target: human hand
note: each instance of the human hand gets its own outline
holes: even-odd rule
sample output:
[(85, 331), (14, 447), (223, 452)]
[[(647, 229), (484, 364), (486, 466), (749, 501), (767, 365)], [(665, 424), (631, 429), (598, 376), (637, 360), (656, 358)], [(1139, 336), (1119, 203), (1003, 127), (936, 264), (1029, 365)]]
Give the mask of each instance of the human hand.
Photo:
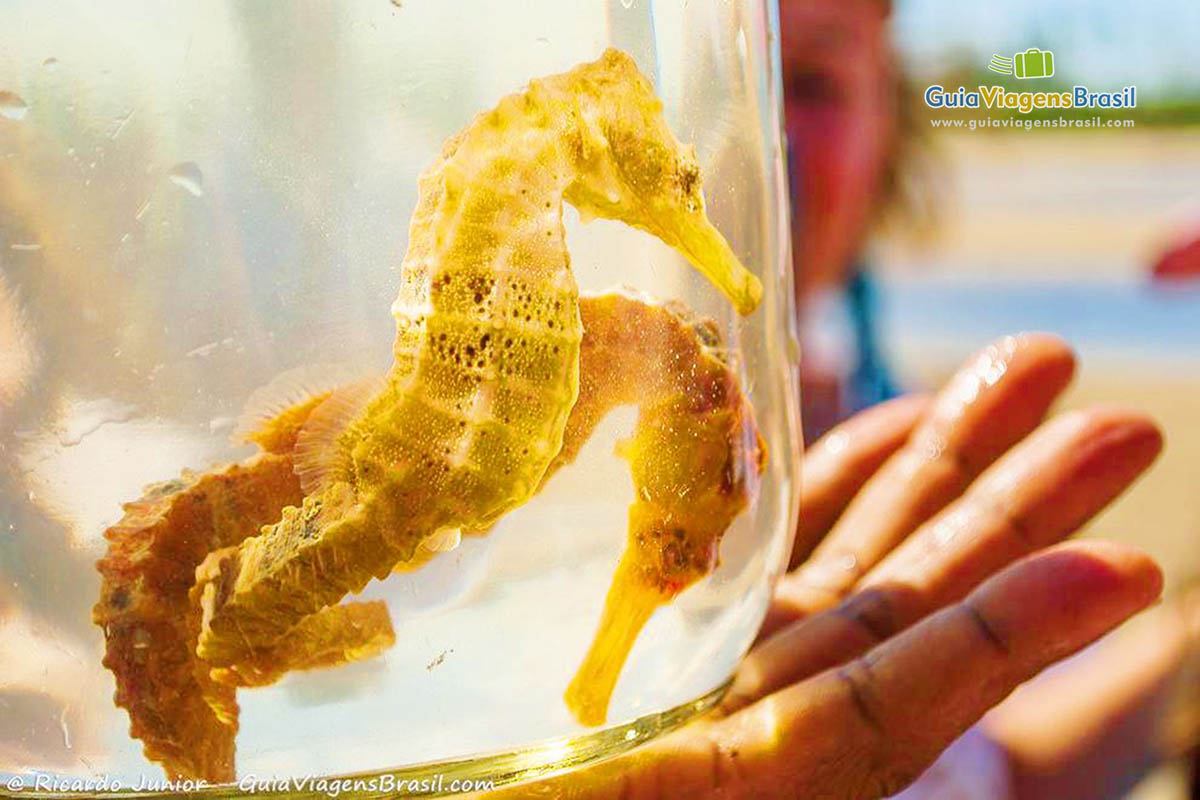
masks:
[(1144, 614), (1134, 623), (1023, 685), (941, 755), (933, 766), (895, 800), (1119, 800), (1159, 764), (1194, 750), (1200, 732), (1200, 592), (1195, 587)]
[(509, 797), (736, 798), (879, 798), (895, 793), (917, 777), (950, 743), (1019, 684), (1097, 638), (1155, 600), (1161, 590), (1161, 573), (1150, 559), (1133, 548), (1097, 542), (1057, 545), (1128, 486), (1156, 458), (1162, 439), (1154, 423), (1135, 412), (1100, 407), (1067, 413), (1042, 424), (1043, 417), (1073, 373), (1073, 357), (1063, 344), (1048, 336), (1027, 335), (1002, 339), (968, 362), (935, 398), (906, 397), (863, 413), (826, 435), (806, 456), (804, 487), (791, 571), (781, 579), (758, 641), (740, 667), (717, 712), (639, 750), (586, 769), (496, 793)]

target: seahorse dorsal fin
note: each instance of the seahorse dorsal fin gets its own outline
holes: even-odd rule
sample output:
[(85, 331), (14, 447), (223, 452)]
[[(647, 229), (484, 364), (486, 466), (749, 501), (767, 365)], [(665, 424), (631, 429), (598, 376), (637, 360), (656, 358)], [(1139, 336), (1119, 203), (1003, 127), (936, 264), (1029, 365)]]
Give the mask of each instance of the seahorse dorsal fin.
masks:
[(297, 434), (313, 410), (324, 401), (334, 389), (362, 377), (363, 370), (335, 364), (313, 364), (287, 370), (251, 393), (244, 406), (232, 435), (235, 445), (253, 441), (268, 452), (285, 453), (292, 449)]
[(372, 398), (386, 386), (385, 376), (373, 375), (359, 378), (336, 388), (311, 413), (299, 433), (293, 453), (294, 470), (306, 495), (322, 491), (330, 484), (342, 465), (345, 455), (338, 446), (338, 439), (352, 421), (361, 415)]

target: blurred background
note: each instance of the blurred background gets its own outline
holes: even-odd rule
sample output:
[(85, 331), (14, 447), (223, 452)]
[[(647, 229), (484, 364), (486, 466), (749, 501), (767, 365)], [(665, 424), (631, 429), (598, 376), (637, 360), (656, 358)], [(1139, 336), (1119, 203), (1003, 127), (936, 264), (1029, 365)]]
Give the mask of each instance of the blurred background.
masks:
[[(1196, 500), (1200, 447), (1200, 103), (1200, 5), (1192, 0), (1155, 0), (1134, 4), (1112, 0), (1015, 0), (1000, 4), (962, 3), (955, 0), (852, 0), (846, 3), (782, 0), (784, 73), (796, 224), (793, 243), (800, 277), (805, 353), (805, 422), (810, 440), (839, 418), (897, 392), (939, 386), (969, 354), (995, 336), (1022, 330), (1049, 330), (1067, 339), (1078, 351), (1081, 365), (1064, 407), (1100, 402), (1133, 405), (1154, 415), (1166, 431), (1167, 449), (1155, 468), (1084, 533), (1135, 542), (1149, 550), (1166, 568), (1169, 596), (1179, 595), (1200, 576), (1200, 504)], [(922, 96), (933, 83), (948, 89), (1000, 85), (1011, 91), (1069, 91), (1075, 84), (1106, 92), (1137, 86), (1137, 108), (1101, 111), (929, 109)], [(988, 70), (992, 55), (1011, 56), (1033, 47), (1054, 52), (1056, 74), (1044, 80), (1022, 80)], [(1134, 796), (1161, 800), (1191, 796), (1186, 758), (1147, 779)], [(1103, 128), (977, 128), (984, 121), (1098, 117)]]
[[(1097, 401), (1131, 404), (1151, 411), (1166, 429), (1168, 445), (1162, 461), (1134, 491), (1095, 526), (1099, 532), (1145, 541), (1166, 565), (1173, 586), (1194, 577), (1200, 567), (1200, 503), (1192, 502), (1200, 456), (1200, 246), (1200, 89), (1200, 4), (1186, 0), (1156, 0), (1144, 3), (1020, 1), (991, 6), (937, 0), (899, 2), (893, 21), (894, 38), (916, 95), (935, 82), (950, 87), (1000, 84), (1014, 90), (1052, 90), (1081, 84), (1100, 91), (1137, 85), (1139, 106), (1131, 112), (1105, 112), (1105, 119), (1134, 119), (1137, 127), (1116, 129), (948, 130), (927, 123), (913, 135), (924, 137), (931, 205), (922, 228), (893, 224), (872, 238), (868, 258), (880, 279), (882, 337), (902, 385), (935, 384), (974, 347), (996, 335), (1023, 329), (1050, 330), (1067, 338), (1079, 351), (1081, 368), (1068, 405)], [(1056, 53), (1056, 75), (1047, 81), (1019, 81), (986, 70), (991, 53), (1018, 53), (1033, 45)], [(1046, 111), (1040, 117), (1086, 118), (1096, 113)], [(971, 110), (957, 116), (1001, 118), (996, 112)], [(924, 108), (929, 119), (954, 115)]]
[[(793, 151), (797, 265), (802, 287), (801, 302), (811, 382), (807, 408), (810, 438), (859, 407), (896, 392), (937, 385), (972, 351), (996, 336), (1026, 329), (1059, 333), (1078, 350), (1082, 367), (1067, 404), (1101, 400), (1148, 408), (1167, 429), (1168, 452), (1149, 478), (1097, 525), (1097, 531), (1145, 537), (1165, 563), (1173, 587), (1191, 579), (1200, 567), (1200, 505), (1187, 502), (1200, 458), (1200, 73), (1200, 6), (1188, 0), (1161, 0), (1132, 7), (1121, 3), (1019, 2), (984, 8), (942, 0), (898, 2), (884, 32), (894, 45), (900, 87), (892, 97), (897, 122), (883, 123), (859, 107), (888, 101), (854, 96), (868, 81), (840, 61), (863, 60), (874, 0), (847, 4), (867, 7), (858, 20), (852, 10), (822, 10), (823, 3), (783, 2), (784, 16), (799, 17), (796, 62), (785, 76)], [(1000, 85), (1012, 91), (1137, 88), (1138, 108), (1128, 111), (1018, 111), (928, 109), (922, 97), (931, 84), (952, 88)], [(848, 174), (869, 184), (873, 151), (849, 133), (857, 119), (892, 128), (879, 146), (883, 174), (860, 193), (871, 200), (860, 237), (827, 245), (829, 217), (846, 215)], [(1023, 81), (986, 70), (992, 53), (1019, 53), (1032, 45), (1056, 53), (1056, 75), (1044, 81)], [(1135, 127), (975, 129), (934, 126), (939, 120), (1086, 119), (1099, 115), (1105, 120), (1133, 120)], [(838, 156), (821, 150), (822, 126)], [(827, 62), (812, 52), (832, 38)]]

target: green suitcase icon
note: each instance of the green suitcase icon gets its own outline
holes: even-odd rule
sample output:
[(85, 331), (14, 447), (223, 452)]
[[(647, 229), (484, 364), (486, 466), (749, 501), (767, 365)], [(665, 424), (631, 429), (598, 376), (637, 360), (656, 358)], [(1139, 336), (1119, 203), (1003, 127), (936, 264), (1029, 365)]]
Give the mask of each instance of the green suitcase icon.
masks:
[(1045, 51), (1035, 48), (1031, 48), (1023, 53), (1014, 54), (1014, 75), (1020, 79), (1045, 78), (1053, 76), (1054, 72), (1054, 59), (1052, 51)]

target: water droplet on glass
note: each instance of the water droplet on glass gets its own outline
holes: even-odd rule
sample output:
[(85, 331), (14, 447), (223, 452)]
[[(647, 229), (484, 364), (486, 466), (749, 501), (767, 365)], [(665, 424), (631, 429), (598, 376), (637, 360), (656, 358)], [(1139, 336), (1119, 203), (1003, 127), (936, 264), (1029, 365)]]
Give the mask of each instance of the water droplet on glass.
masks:
[(183, 162), (173, 167), (168, 173), (168, 178), (174, 183), (183, 188), (197, 198), (203, 194), (203, 176), (197, 165), (193, 162)]
[(52, 71), (57, 69), (59, 63), (57, 58), (53, 57), (48, 57), (42, 62), (42, 66), (46, 69)]
[(638, 731), (636, 728), (632, 728), (627, 730), (624, 736), (626, 741), (632, 741), (638, 738)]
[(115, 119), (109, 131), (108, 138), (115, 141), (121, 134), (130, 121), (134, 113), (135, 109), (130, 109), (127, 113)]
[(213, 341), (185, 353), (185, 357), (192, 358), (205, 358), (213, 354), (219, 348), (221, 343), (217, 341)]
[(18, 121), (24, 118), (28, 111), (28, 106), (19, 96), (14, 93), (7, 91), (0, 91), (0, 116), (13, 120)]
[(550, 40), (546, 37), (537, 37), (535, 41), (539, 44), (544, 45), (550, 45)]
[(64, 745), (67, 750), (71, 750), (72, 746), (70, 732), (67, 720), (67, 716), (69, 712), (69, 707), (63, 707), (59, 720), (60, 729), (62, 734)]
[(422, 543), (424, 547), (433, 552), (445, 552), (453, 550), (457, 548), (461, 542), (461, 529), (457, 528), (446, 528), (438, 531), (426, 538)]
[(107, 424), (126, 422), (132, 417), (136, 410), (134, 406), (103, 399), (79, 402), (73, 408), (69, 417), (56, 426), (55, 431), (59, 444), (64, 447), (73, 447), (80, 444), (85, 438)]

